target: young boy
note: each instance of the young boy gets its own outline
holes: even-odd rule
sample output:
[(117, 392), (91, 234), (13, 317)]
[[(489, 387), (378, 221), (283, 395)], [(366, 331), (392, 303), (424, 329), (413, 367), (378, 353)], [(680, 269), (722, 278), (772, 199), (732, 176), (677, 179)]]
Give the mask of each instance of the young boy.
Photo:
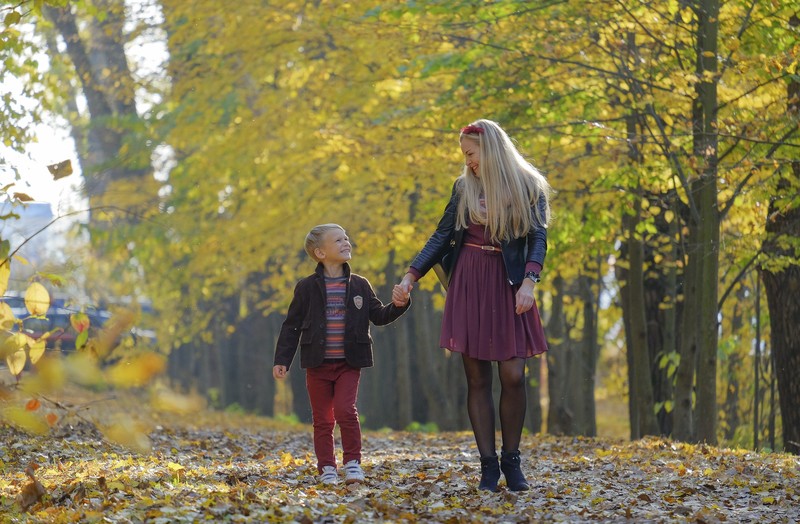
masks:
[(335, 484), (338, 479), (334, 449), (334, 425), (339, 424), (343, 450), (343, 459), (346, 483), (364, 482), (364, 474), (361, 468), (361, 432), (356, 403), (361, 368), (373, 366), (372, 341), (369, 331), (370, 321), (376, 325), (390, 324), (410, 307), (410, 297), (398, 286), (394, 286), (391, 304), (384, 305), (376, 296), (370, 284), (365, 278), (350, 272), (351, 245), (344, 229), (335, 223), (315, 226), (305, 238), (305, 252), (318, 263), (315, 273), (298, 282), (277, 342), (272, 376), (279, 379), (284, 378), (300, 343), (300, 366), (306, 370), (306, 382), (313, 416), (313, 437), (320, 483)]

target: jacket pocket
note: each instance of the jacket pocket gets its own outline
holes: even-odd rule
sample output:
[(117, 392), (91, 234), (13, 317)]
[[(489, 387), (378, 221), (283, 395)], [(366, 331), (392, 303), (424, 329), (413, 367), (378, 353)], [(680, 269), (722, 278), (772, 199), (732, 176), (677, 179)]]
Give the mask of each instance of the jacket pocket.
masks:
[(310, 319), (305, 319), (300, 328), (300, 336), (299, 343), (302, 347), (302, 345), (310, 344), (313, 340), (314, 330)]

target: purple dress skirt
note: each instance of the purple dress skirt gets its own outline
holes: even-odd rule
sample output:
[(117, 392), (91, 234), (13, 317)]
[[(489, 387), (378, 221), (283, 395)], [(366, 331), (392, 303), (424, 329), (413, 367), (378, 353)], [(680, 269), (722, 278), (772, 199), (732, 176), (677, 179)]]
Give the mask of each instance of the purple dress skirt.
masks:
[[(440, 338), (440, 347), (480, 360), (497, 361), (509, 360), (515, 357), (528, 358), (547, 351), (547, 344), (536, 302), (525, 314), (517, 315), (515, 311), (515, 295), (520, 286), (512, 286), (508, 283), (501, 252), (491, 251), (465, 245), (461, 249), (447, 291)], [(483, 227), (471, 225), (465, 233), (465, 243), (483, 245), (488, 244), (483, 238)]]

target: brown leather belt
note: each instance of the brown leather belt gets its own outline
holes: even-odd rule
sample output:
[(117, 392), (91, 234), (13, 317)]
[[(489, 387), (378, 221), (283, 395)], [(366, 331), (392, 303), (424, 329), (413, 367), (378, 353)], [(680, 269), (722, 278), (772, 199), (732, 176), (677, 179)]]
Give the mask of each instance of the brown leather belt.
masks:
[(481, 249), (485, 251), (500, 252), (501, 252), (501, 248), (489, 245), (479, 245), (465, 242), (463, 245), (467, 246)]

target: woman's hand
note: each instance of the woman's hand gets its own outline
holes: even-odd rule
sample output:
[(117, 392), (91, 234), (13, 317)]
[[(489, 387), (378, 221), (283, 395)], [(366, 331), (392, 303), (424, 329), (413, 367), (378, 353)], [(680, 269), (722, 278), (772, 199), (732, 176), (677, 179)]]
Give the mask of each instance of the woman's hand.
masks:
[(534, 300), (533, 293), (535, 285), (529, 278), (524, 278), (520, 287), (516, 294), (515, 301), (516, 299), (516, 314), (520, 315), (530, 310), (534, 304)]
[(286, 366), (280, 365), (275, 365), (273, 368), (273, 377), (277, 379), (281, 379), (286, 377), (287, 370)]
[(415, 281), (415, 276), (411, 273), (406, 273), (400, 283), (399, 286), (406, 295), (409, 295), (412, 289), (413, 289), (413, 285)]

